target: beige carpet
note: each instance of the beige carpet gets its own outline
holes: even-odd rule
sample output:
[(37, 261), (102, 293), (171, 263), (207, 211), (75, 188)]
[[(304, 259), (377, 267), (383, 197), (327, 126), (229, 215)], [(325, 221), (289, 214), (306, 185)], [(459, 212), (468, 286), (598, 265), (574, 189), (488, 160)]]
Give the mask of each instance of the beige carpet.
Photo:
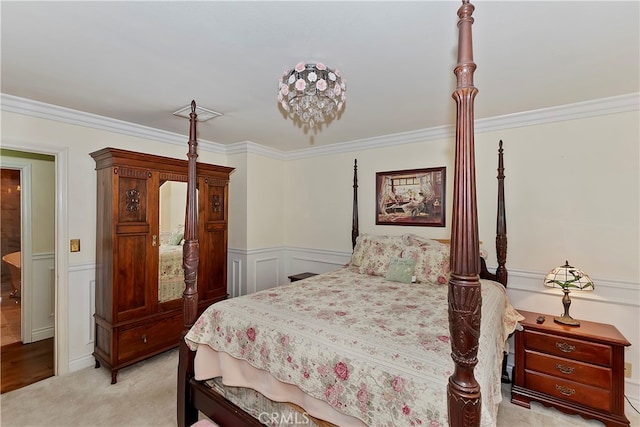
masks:
[[(53, 377), (12, 392), (0, 395), (0, 425), (4, 427), (19, 426), (75, 426), (90, 427), (94, 426), (159, 427), (176, 425), (176, 396), (177, 350), (172, 350), (120, 371), (117, 384), (111, 386), (109, 370), (88, 368), (60, 377)], [(509, 386), (503, 386), (504, 399), (499, 410), (498, 425), (511, 427), (538, 426), (603, 426), (599, 421), (585, 420), (578, 416), (568, 416), (557, 411), (534, 403), (529, 410), (511, 404), (509, 398)], [(632, 426), (640, 427), (638, 415), (629, 408), (627, 412)]]

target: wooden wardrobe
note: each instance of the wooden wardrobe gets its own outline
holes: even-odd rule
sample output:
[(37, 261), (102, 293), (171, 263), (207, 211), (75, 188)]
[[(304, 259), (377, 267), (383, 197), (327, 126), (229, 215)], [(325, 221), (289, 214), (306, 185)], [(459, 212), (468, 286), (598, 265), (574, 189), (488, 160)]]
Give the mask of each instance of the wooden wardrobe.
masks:
[[(161, 235), (161, 219), (172, 216), (164, 211), (170, 209), (175, 217), (180, 215), (176, 210), (182, 212), (180, 220), (183, 226), (186, 204), (187, 161), (111, 148), (106, 148), (90, 154), (96, 162), (97, 184), (96, 286), (95, 297), (95, 337), (94, 354), (97, 368), (102, 364), (111, 370), (111, 384), (116, 383), (118, 369), (177, 346), (183, 326), (182, 284), (178, 293), (167, 297), (165, 289), (160, 292), (159, 266), (161, 245), (167, 238)], [(199, 237), (200, 259), (197, 276), (197, 285), (200, 311), (214, 302), (227, 298), (228, 181), (233, 168), (201, 163), (197, 163), (198, 233)], [(184, 182), (184, 196), (165, 200), (167, 187)], [(174, 247), (181, 255), (181, 247)]]

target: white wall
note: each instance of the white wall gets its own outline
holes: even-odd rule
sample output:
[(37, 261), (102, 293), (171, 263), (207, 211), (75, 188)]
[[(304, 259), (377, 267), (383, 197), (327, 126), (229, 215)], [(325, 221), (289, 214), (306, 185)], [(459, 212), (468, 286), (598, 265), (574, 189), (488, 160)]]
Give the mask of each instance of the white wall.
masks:
[[(229, 250), (228, 265), (228, 291), (231, 296), (240, 296), (277, 285), (286, 279), (286, 266), (281, 249), (285, 241), (283, 211), (288, 208), (284, 205), (283, 188), (283, 161), (276, 156), (259, 154), (242, 146), (239, 153), (229, 154), (229, 165), (236, 168), (232, 176), (230, 186)], [(256, 247), (259, 250), (249, 250)]]
[[(476, 134), (476, 168), (480, 238), (490, 253), (489, 262), (495, 264), (494, 246), (497, 187), (497, 149), (500, 138), (504, 141), (507, 215), (509, 244), (508, 265), (512, 268), (547, 272), (567, 259), (593, 276), (638, 283), (640, 279), (639, 217), (640, 193), (638, 128), (640, 119), (637, 111)], [(350, 250), (352, 164), (354, 157), (358, 159), (360, 221), (360, 231), (383, 234), (399, 234), (410, 232), (436, 238), (446, 238), (450, 235), (453, 177), (453, 137), (417, 143), (289, 161), (286, 166), (285, 193), (286, 243), (292, 246), (313, 246), (327, 249)], [(446, 227), (404, 227), (375, 225), (375, 172), (392, 170), (433, 167), (445, 166), (447, 174)]]
[[(478, 145), (483, 147), (501, 138), (505, 142), (506, 194), (509, 234), (509, 263), (511, 267), (547, 271), (557, 265), (562, 265), (566, 259), (592, 276), (636, 282), (640, 281), (640, 251), (639, 247), (640, 225), (640, 187), (639, 162), (640, 156), (638, 134), (640, 127), (638, 112), (629, 112), (514, 129), (504, 132), (492, 132), (478, 136)], [(488, 183), (495, 174), (494, 162), (483, 148), (478, 164), (478, 175)], [(481, 224), (489, 228), (491, 224), (486, 218)]]
[(277, 246), (285, 243), (283, 211), (290, 210), (297, 210), (296, 206), (285, 206), (283, 192), (284, 168), (281, 160), (249, 153), (246, 167), (247, 173), (247, 248), (260, 248)]

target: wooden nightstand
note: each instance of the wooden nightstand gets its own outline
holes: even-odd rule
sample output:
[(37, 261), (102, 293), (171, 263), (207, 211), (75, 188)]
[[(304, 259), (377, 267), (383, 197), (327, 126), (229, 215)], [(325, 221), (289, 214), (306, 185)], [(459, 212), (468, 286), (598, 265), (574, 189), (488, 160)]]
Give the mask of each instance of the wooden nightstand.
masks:
[(290, 282), (294, 282), (305, 279), (311, 277), (315, 276), (318, 274), (309, 272), (304, 272), (306, 273), (301, 273), (288, 276), (290, 280)]
[(580, 320), (580, 327), (562, 325), (554, 322), (553, 315), (545, 315), (544, 323), (538, 324), (536, 320), (540, 314), (517, 310), (526, 318), (520, 323), (525, 330), (515, 332), (515, 363), (513, 374), (512, 397), (511, 402), (530, 409), (530, 401), (536, 401), (548, 406), (552, 406), (564, 412), (600, 420), (607, 426), (629, 426), (630, 424), (624, 413), (624, 347), (631, 345), (614, 326), (605, 324)]

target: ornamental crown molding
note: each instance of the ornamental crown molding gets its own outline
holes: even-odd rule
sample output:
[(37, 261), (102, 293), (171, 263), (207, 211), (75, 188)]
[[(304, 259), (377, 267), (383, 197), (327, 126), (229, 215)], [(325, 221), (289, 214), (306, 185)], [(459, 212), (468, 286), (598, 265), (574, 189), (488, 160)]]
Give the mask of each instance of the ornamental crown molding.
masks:
[[(256, 154), (282, 160), (292, 160), (386, 147), (414, 143), (423, 142), (456, 136), (453, 125), (435, 127), (344, 142), (340, 143), (285, 152), (249, 141), (226, 145), (199, 139), (199, 147), (206, 151), (224, 155), (246, 154)], [(578, 119), (640, 110), (640, 91), (629, 94), (546, 108), (475, 120), (474, 126), (476, 133), (488, 132)], [(183, 146), (185, 135), (165, 131), (115, 119), (5, 94), (0, 94), (0, 110), (42, 118), (171, 144)]]

